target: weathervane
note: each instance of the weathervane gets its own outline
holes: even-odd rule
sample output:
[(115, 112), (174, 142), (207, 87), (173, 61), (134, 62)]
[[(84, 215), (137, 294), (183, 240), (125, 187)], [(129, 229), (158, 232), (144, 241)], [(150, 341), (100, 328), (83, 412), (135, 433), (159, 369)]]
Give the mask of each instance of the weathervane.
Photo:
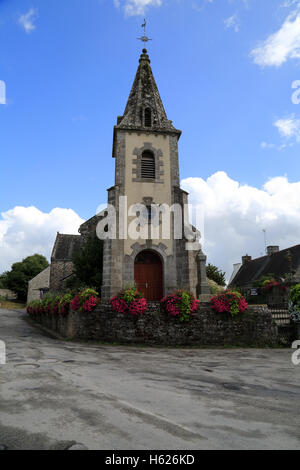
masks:
[(153, 39), (148, 38), (146, 35), (146, 27), (147, 23), (145, 18), (144, 21), (144, 22), (141, 27), (144, 29), (144, 35), (141, 37), (136, 39), (143, 41), (142, 42), (146, 43), (151, 40)]

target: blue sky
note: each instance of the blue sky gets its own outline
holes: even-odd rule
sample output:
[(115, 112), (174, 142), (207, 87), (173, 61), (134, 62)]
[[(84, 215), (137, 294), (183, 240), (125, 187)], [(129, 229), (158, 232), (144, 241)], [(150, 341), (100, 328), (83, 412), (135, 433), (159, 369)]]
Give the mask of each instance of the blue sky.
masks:
[[(300, 105), (292, 103), (292, 83), (300, 79), (300, 8), (297, 0), (5, 0), (0, 1), (0, 79), (6, 83), (6, 104), (0, 104), (0, 156), (1, 160), (0, 223), (0, 272), (12, 262), (39, 249), (48, 256), (56, 228), (65, 231), (82, 219), (91, 217), (100, 203), (106, 202), (106, 189), (114, 184), (114, 161), (111, 157), (113, 124), (123, 112), (135, 74), (142, 45), (136, 38), (142, 34), (141, 24), (145, 13), (148, 21), (148, 34), (153, 39), (148, 46), (152, 67), (168, 116), (183, 133), (180, 142), (180, 162), (182, 185), (191, 192), (191, 202), (205, 203), (208, 208), (206, 235), (206, 249), (209, 259), (229, 271), (232, 263), (238, 261), (244, 250), (252, 250), (253, 256), (259, 256), (262, 250), (262, 228), (267, 228), (269, 242), (285, 247), (299, 242), (299, 177)], [(44, 229), (43, 239), (39, 240), (30, 224), (36, 223), (40, 213), (44, 225), (51, 221), (51, 230)], [(217, 218), (225, 220), (228, 237), (217, 239), (215, 233), (220, 230)], [(53, 209), (68, 210), (69, 224), (63, 224), (64, 213), (53, 217)], [(282, 231), (282, 218), (286, 219), (286, 231)], [(277, 210), (283, 200), (288, 208)], [(229, 247), (236, 236), (234, 251)], [(239, 227), (245, 220), (244, 231)]]

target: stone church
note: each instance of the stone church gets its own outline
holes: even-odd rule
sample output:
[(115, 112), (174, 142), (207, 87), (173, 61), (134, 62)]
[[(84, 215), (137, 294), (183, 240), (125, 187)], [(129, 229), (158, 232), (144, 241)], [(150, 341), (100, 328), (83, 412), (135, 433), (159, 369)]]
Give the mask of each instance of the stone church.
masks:
[[(200, 235), (189, 223), (183, 209), (188, 205), (188, 194), (180, 188), (178, 150), (178, 143), (181, 133), (167, 117), (152, 71), (147, 50), (143, 49), (134, 81), (123, 116), (118, 116), (113, 135), (113, 157), (115, 161), (115, 183), (108, 191), (108, 206), (114, 209), (116, 223), (114, 237), (104, 235), (103, 283), (101, 295), (104, 300), (116, 295), (123, 287), (135, 284), (148, 300), (158, 300), (178, 287), (188, 289), (198, 296), (210, 293), (206, 278), (206, 257), (203, 253), (198, 239)], [(74, 251), (81, 246), (89, 235), (98, 233), (99, 223), (103, 225), (107, 211), (103, 211), (80, 226), (79, 231), (80, 235), (57, 235), (51, 258), (50, 283), (50, 291), (63, 290), (65, 280), (72, 274), (72, 258)], [(179, 216), (182, 228), (181, 236), (175, 235), (174, 224), (174, 212), (170, 211), (171, 229), (168, 237), (162, 235), (162, 214), (166, 208), (176, 207), (183, 208)], [(145, 225), (138, 237), (131, 236), (127, 228), (134, 224), (138, 214), (140, 226)], [(150, 229), (155, 218), (157, 226), (155, 236)], [(138, 213), (128, 212), (129, 207), (139, 207)], [(190, 250), (191, 241), (196, 245)], [(155, 217), (154, 211), (159, 211)], [(145, 211), (139, 208), (144, 207)]]

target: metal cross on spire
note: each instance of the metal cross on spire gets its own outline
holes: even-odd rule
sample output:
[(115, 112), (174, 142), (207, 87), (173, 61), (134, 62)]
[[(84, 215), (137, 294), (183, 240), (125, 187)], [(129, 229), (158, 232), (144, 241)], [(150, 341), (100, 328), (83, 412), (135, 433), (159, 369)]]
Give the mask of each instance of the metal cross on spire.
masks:
[(147, 42), (152, 40), (152, 39), (147, 37), (146, 32), (146, 28), (147, 24), (146, 19), (144, 19), (144, 23), (140, 26), (144, 29), (144, 35), (141, 37), (136, 39), (140, 40), (146, 44)]

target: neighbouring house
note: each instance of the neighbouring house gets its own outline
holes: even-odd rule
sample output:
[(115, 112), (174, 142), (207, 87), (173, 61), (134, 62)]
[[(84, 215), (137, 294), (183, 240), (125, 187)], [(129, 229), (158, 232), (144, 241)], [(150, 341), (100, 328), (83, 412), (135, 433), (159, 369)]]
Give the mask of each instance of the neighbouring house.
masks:
[(40, 299), (44, 294), (45, 293), (49, 291), (50, 283), (50, 266), (46, 268), (36, 276), (34, 278), (29, 281), (28, 286), (27, 303)]
[[(257, 294), (256, 290), (258, 282), (262, 279), (273, 278), (284, 283), (289, 286), (300, 282), (300, 245), (297, 245), (280, 251), (279, 246), (267, 246), (267, 255), (254, 259), (248, 255), (242, 256), (242, 263), (237, 271), (233, 276), (229, 284), (229, 288), (239, 288), (246, 294), (255, 296)], [(283, 290), (275, 289), (268, 296), (267, 303), (274, 304), (278, 303), (282, 304), (287, 302), (287, 292), (285, 295)]]
[(12, 291), (8, 289), (0, 289), (0, 297), (2, 297), (6, 299), (7, 300), (13, 300), (17, 299), (17, 294)]
[(233, 271), (228, 284), (230, 286), (237, 273), (242, 265), (241, 263), (235, 263), (233, 266)]
[(51, 258), (50, 273), (50, 288), (51, 292), (62, 292), (64, 289), (66, 280), (72, 275), (73, 271), (73, 264), (72, 259), (75, 253), (79, 251), (82, 241), (81, 235), (75, 235), (63, 234), (57, 233), (57, 235), (52, 252)]
[(103, 219), (103, 215), (96, 215), (91, 218), (82, 224), (78, 229), (79, 235), (60, 234), (58, 231), (51, 256), (50, 277), (50, 289), (51, 293), (62, 293), (66, 287), (66, 281), (72, 276), (74, 268), (73, 261), (72, 262), (74, 255), (80, 251), (80, 249), (88, 238), (96, 233), (96, 228), (99, 221)]

